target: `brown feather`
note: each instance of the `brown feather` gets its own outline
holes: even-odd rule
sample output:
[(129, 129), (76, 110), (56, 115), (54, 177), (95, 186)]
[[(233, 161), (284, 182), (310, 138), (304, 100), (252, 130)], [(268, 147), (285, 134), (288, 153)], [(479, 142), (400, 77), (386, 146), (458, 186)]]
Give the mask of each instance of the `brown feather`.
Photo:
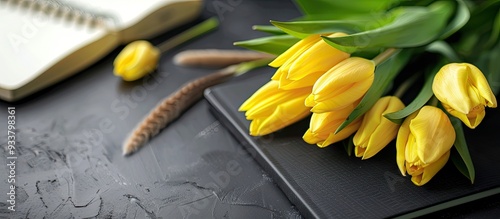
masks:
[(170, 122), (175, 119), (185, 110), (199, 99), (201, 98), (205, 89), (209, 87), (223, 82), (230, 78), (234, 75), (236, 68), (234, 65), (221, 70), (188, 82), (179, 89), (160, 102), (139, 124), (123, 144), (123, 154), (128, 155), (137, 150), (145, 144)]

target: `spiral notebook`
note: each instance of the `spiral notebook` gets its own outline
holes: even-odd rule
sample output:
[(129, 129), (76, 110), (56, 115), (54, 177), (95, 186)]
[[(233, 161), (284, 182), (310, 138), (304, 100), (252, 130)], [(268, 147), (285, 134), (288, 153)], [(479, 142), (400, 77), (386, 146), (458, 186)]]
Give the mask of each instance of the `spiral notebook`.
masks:
[(138, 39), (148, 39), (158, 34), (195, 18), (201, 12), (202, 0), (34, 0), (0, 0), (0, 58), (0, 98), (9, 101), (17, 100), (68, 77), (93, 63), (107, 54), (119, 45)]
[(204, 96), (211, 105), (214, 114), (269, 174), (292, 202), (306, 218), (391, 218), (398, 217), (411, 218), (448, 208), (500, 193), (500, 164), (497, 132), (499, 128), (500, 110), (488, 110), (485, 120), (476, 130), (467, 130), (466, 135), (476, 171), (476, 178), (473, 184), (454, 167), (451, 161), (428, 183), (421, 187), (413, 185), (409, 177), (402, 177), (395, 162), (395, 145), (391, 144), (374, 157), (364, 161), (353, 156), (349, 157), (341, 142), (322, 149), (304, 142), (302, 136), (308, 127), (308, 118), (284, 129), (266, 136), (254, 137), (248, 135), (249, 123), (242, 112), (238, 112), (238, 108), (251, 94), (268, 81), (272, 74), (268, 69), (261, 69), (242, 76), (237, 80), (207, 89)]

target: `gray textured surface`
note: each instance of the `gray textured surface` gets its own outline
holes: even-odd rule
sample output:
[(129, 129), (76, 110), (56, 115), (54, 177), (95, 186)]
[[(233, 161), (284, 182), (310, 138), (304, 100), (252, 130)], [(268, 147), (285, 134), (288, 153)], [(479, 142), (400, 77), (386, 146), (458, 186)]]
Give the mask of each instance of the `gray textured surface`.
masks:
[[(16, 106), (17, 150), (18, 156), (16, 168), (17, 203), (15, 214), (7, 211), (6, 195), (9, 185), (4, 179), (0, 183), (0, 218), (11, 218), (160, 218), (296, 218), (300, 215), (269, 177), (255, 162), (210, 113), (206, 101), (201, 100), (135, 155), (126, 158), (121, 156), (121, 144), (126, 136), (153, 106), (189, 79), (214, 71), (208, 69), (188, 68), (173, 66), (171, 59), (174, 54), (185, 49), (234, 48), (231, 42), (252, 38), (263, 34), (252, 31), (250, 25), (267, 23), (269, 19), (290, 19), (299, 14), (290, 2), (272, 3), (243, 0), (239, 1), (206, 1), (204, 17), (217, 16), (222, 22), (218, 30), (178, 48), (162, 56), (158, 71), (153, 76), (134, 83), (126, 83), (112, 75), (112, 62), (119, 49), (91, 67), (74, 76), (31, 97), (17, 103), (0, 102), (0, 142), (2, 146), (0, 163), (6, 163), (6, 150), (7, 106)], [(156, 43), (180, 31), (180, 29), (152, 39)], [(6, 165), (1, 165), (0, 172), (2, 179), (8, 175)]]
[[(125, 158), (121, 156), (121, 143), (131, 130), (155, 104), (190, 79), (208, 73), (213, 70), (177, 67), (172, 64), (171, 59), (174, 54), (185, 49), (233, 48), (232, 41), (248, 39), (264, 35), (250, 30), (252, 24), (268, 24), (269, 19), (284, 20), (300, 15), (290, 1), (218, 0), (206, 1), (204, 17), (218, 16), (222, 26), (214, 32), (163, 55), (158, 72), (142, 81), (127, 84), (112, 75), (112, 62), (119, 49), (84, 71), (23, 101), (13, 104), (0, 101), (0, 164), (0, 218), (239, 218), (301, 218), (300, 214), (271, 179), (218, 121), (211, 115), (207, 102), (203, 100), (196, 104), (135, 155)], [(16, 170), (17, 201), (15, 214), (5, 209), (9, 205), (5, 200), (8, 191), (6, 158), (6, 110), (8, 106), (16, 106), (17, 148), (18, 155)], [(499, 203), (497, 198), (436, 214), (441, 217), (486, 217), (497, 214)], [(156, 44), (181, 30), (179, 29), (152, 40)]]

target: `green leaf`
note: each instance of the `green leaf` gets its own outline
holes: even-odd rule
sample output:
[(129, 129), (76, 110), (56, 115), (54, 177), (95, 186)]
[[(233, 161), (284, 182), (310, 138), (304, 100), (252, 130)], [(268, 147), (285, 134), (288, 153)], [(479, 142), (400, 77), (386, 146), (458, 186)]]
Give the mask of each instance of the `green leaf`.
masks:
[(410, 115), (422, 107), (431, 99), (433, 95), (432, 86), (433, 80), (436, 74), (439, 70), (446, 62), (442, 59), (435, 63), (434, 63), (433, 67), (426, 73), (426, 79), (422, 88), (417, 96), (413, 99), (411, 103), (401, 110), (391, 113), (385, 114), (384, 117), (390, 120), (395, 123), (400, 124), (402, 123), (403, 119)]
[(259, 38), (245, 41), (235, 42), (234, 45), (243, 47), (249, 49), (268, 53), (276, 55), (279, 55), (285, 51), (300, 40), (300, 39), (294, 37), (289, 35), (280, 35), (276, 36), (272, 36)]
[[(456, 50), (457, 51), (464, 57), (475, 57), (478, 55), (474, 55), (476, 49), (477, 51), (477, 46), (480, 41), (482, 41), (480, 38), (482, 36), (478, 33), (469, 33), (465, 35), (454, 45), (454, 46)], [(482, 46), (482, 42), (481, 43)]]
[(435, 1), (437, 0), (413, 0), (411, 1), (403, 1), (399, 4), (401, 5), (410, 6), (426, 6), (430, 4)]
[(464, 133), (463, 134), (462, 122), (458, 119), (452, 116), (449, 116), (456, 133), (456, 139), (454, 144), (455, 148), (458, 152), (466, 167), (466, 173), (468, 174), (464, 175), (471, 180), (471, 183), (474, 183), (475, 177), (475, 172), (471, 156), (470, 155), (467, 145)]
[(498, 42), (498, 38), (500, 34), (500, 10), (499, 10), (496, 16), (492, 29), (490, 37), (487, 43), (486, 44), (487, 46), (491, 46), (495, 44), (494, 43)]
[(354, 53), (358, 51), (358, 48), (354, 47), (346, 46), (342, 46), (334, 43), (330, 40), (331, 38), (326, 37), (322, 36), (322, 38), (326, 43), (335, 48), (339, 50), (350, 54)]
[(385, 114), (384, 117), (390, 120), (395, 123), (400, 124), (402, 123), (402, 120), (425, 105), (433, 95), (432, 86), (432, 84), (435, 73), (429, 75), (426, 80), (423, 87), (415, 99), (407, 106), (401, 110), (391, 113)]
[(443, 41), (434, 41), (434, 42), (430, 44), (426, 47), (426, 51), (437, 53), (441, 54), (442, 55), (448, 59), (448, 61), (453, 62), (461, 62), (461, 60), (455, 51), (447, 42)]
[(254, 30), (263, 32), (275, 35), (282, 35), (286, 33), (282, 31), (282, 30), (274, 26), (270, 25), (255, 25), (251, 28)]
[(348, 36), (331, 38), (325, 38), (326, 40), (338, 45), (343, 46), (356, 48), (383, 47), (394, 47), (398, 48), (413, 47), (424, 45), (434, 40), (445, 26), (447, 21), (453, 10), (453, 3), (446, 1), (441, 1), (435, 3), (428, 7), (401, 7), (391, 11), (392, 16), (394, 16), (393, 22), (379, 28), (353, 34)]
[(486, 75), (487, 79), (489, 83), (493, 93), (498, 96), (500, 89), (500, 62), (497, 60), (500, 60), (500, 44), (498, 44), (497, 48), (493, 50), (491, 55), (490, 58), (490, 64), (489, 69)]
[(299, 7), (305, 15), (316, 15), (320, 14), (325, 15), (329, 15), (331, 19), (339, 19), (354, 15), (355, 14), (360, 14), (371, 13), (388, 9), (391, 6), (401, 1), (402, 0), (356, 0), (355, 4), (352, 1), (340, 0), (295, 0)]
[(406, 64), (411, 57), (412, 51), (410, 50), (402, 50), (394, 54), (388, 59), (377, 66), (375, 71), (375, 75), (374, 82), (361, 101), (358, 105), (348, 117), (339, 127), (335, 132), (336, 133), (340, 132), (344, 128), (368, 111), (383, 94), (387, 86), (392, 82), (395, 77)]
[(495, 16), (498, 12), (500, 4), (500, 0), (491, 0), (489, 1), (484, 1), (480, 2), (480, 4), (475, 6), (472, 10), (470, 19), (468, 23), (460, 30), (464, 30), (466, 32), (479, 32), (490, 31), (494, 20), (491, 18)]
[(304, 38), (312, 34), (320, 34), (338, 32), (344, 32), (349, 34), (357, 32), (364, 29), (370, 21), (366, 20), (318, 20), (316, 21), (297, 21), (289, 22), (271, 21), (272, 24), (280, 29), (285, 32), (296, 37), (300, 38)]
[(451, 151), (450, 158), (455, 166), (459, 171), (461, 173), (470, 180), (471, 180), (468, 172), (467, 167), (465, 163), (456, 150), (456, 149)]
[(366, 49), (358, 50), (352, 53), (351, 52), (351, 57), (360, 57), (368, 59), (372, 59), (385, 50), (382, 48), (368, 48)]
[(448, 37), (463, 27), (469, 20), (470, 16), (470, 12), (467, 6), (463, 0), (458, 0), (457, 3), (458, 1), (457, 11), (453, 19), (444, 30), (443, 29), (440, 39), (444, 39)]
[(487, 70), (486, 71), (486, 77), (494, 94), (498, 96), (500, 89), (500, 61), (499, 63), (500, 57), (500, 43), (498, 43), (496, 47), (492, 49), (490, 53), (489, 54), (489, 65)]
[(499, 63), (500, 57), (500, 41), (493, 49), (483, 52), (473, 63), (482, 71), (486, 78), (489, 84), (492, 91), (495, 95), (498, 95), (500, 91), (500, 61)]
[(351, 135), (351, 136), (343, 141), (344, 148), (346, 151), (348, 156), (352, 156), (352, 153), (354, 149), (354, 145), (353, 140), (354, 135)]

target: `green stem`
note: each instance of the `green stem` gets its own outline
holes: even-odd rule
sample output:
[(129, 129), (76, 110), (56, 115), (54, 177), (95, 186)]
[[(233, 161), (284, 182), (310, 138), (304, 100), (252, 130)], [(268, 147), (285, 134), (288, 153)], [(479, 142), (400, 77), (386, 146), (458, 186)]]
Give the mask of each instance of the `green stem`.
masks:
[(165, 52), (190, 40), (200, 36), (206, 33), (215, 29), (219, 24), (219, 22), (215, 17), (208, 19), (183, 32), (164, 42), (157, 46), (159, 49), (161, 53)]
[(395, 96), (401, 99), (404, 94), (415, 82), (418, 78), (419, 78), (420, 74), (415, 74), (413, 75), (402, 83), (398, 88), (394, 94), (394, 96)]
[(386, 60), (392, 56), (392, 55), (398, 51), (398, 49), (392, 48), (388, 48), (388, 49), (378, 55), (372, 60), (375, 64), (376, 65), (378, 65)]
[(243, 74), (253, 69), (261, 67), (266, 66), (273, 60), (272, 58), (268, 59), (266, 58), (267, 59), (262, 59), (246, 62), (241, 63), (236, 65), (235, 76), (238, 76)]
[(430, 101), (429, 99), (429, 104), (427, 105), (436, 106), (436, 108), (439, 102), (437, 98), (435, 98), (437, 97), (433, 95), (431, 99)]

